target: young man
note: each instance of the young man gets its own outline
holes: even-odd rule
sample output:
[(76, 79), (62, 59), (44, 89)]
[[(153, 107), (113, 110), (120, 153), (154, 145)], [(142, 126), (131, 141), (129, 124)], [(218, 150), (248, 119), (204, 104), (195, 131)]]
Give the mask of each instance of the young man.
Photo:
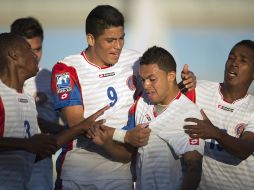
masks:
[[(67, 57), (55, 65), (53, 69), (52, 82), (52, 88), (55, 95), (56, 103), (56, 109), (61, 110), (70, 128), (84, 117), (88, 117), (99, 106), (108, 104), (112, 107), (105, 112), (104, 118), (106, 118), (107, 125), (113, 128), (120, 128), (126, 125), (128, 118), (128, 111), (134, 100), (136, 86), (137, 88), (138, 61), (140, 54), (133, 50), (123, 49), (124, 41), (124, 16), (115, 8), (108, 5), (101, 5), (93, 9), (89, 14), (86, 20), (86, 32), (88, 48), (78, 55), (74, 55)], [(102, 189), (133, 189), (132, 176), (130, 172), (130, 163), (120, 163), (109, 160), (103, 149), (93, 144), (90, 139), (82, 137), (65, 149), (66, 151), (60, 155), (59, 161), (62, 165), (60, 170), (64, 189), (87, 189), (91, 188)], [(136, 145), (143, 145), (147, 143), (150, 130), (138, 127), (131, 133), (126, 134), (125, 142)], [(188, 72), (187, 79), (189, 78)]]
[[(25, 82), (24, 87), (24, 92), (29, 94), (35, 98), (37, 111), (38, 111), (38, 121), (42, 132), (49, 133), (57, 133), (62, 126), (59, 125), (59, 114), (54, 109), (54, 100), (52, 92), (50, 83), (51, 79), (51, 72), (47, 69), (39, 68), (39, 71), (36, 76), (32, 77)], [(32, 17), (27, 17), (23, 18), (20, 18), (14, 21), (11, 25), (11, 32), (19, 35), (23, 36), (30, 45), (33, 51), (36, 56), (38, 62), (40, 61), (42, 54), (42, 45), (44, 36), (42, 27), (38, 20)], [(53, 189), (53, 169), (51, 156), (36, 163), (34, 167), (33, 172), (30, 183), (32, 189), (43, 189), (47, 190), (49, 189)], [(42, 184), (39, 187), (38, 184)]]
[[(17, 189), (21, 190), (26, 189), (32, 189), (29, 183), (35, 160), (36, 161), (51, 155), (60, 147), (74, 138), (78, 135), (83, 135), (95, 122), (93, 121), (107, 109), (106, 107), (90, 117), (84, 120), (71, 129), (68, 129), (54, 136), (47, 134), (38, 134), (39, 130), (37, 120), (37, 113), (34, 101), (32, 97), (23, 93), (23, 83), (29, 78), (35, 76), (38, 71), (38, 63), (36, 59), (36, 56), (27, 41), (21, 36), (11, 33), (0, 34), (0, 85), (1, 89), (0, 94), (0, 177), (0, 189)], [(37, 153), (37, 160), (35, 158)]]
[[(198, 109), (187, 97), (181, 93), (176, 82), (176, 64), (172, 55), (164, 49), (159, 47), (154, 46), (146, 51), (140, 59), (140, 75), (143, 81), (144, 93), (135, 103), (130, 110), (129, 124), (124, 128), (129, 130), (141, 124), (151, 129), (152, 131), (147, 145), (139, 148), (137, 153), (136, 168), (137, 179), (136, 184), (136, 189), (162, 189), (160, 190), (169, 189), (195, 189), (198, 187), (201, 175), (202, 162), (202, 158), (204, 143), (201, 139), (191, 139), (185, 134), (183, 129), (184, 123), (184, 119), (189, 116), (202, 118)], [(102, 131), (95, 130), (92, 136), (95, 143), (103, 146), (106, 151), (112, 155), (114, 159), (125, 161), (129, 159), (135, 154), (135, 150), (130, 151), (130, 147), (124, 146), (126, 149), (119, 147), (119, 145), (107, 139), (106, 127), (102, 127)]]
[(190, 121), (195, 123), (195, 125), (185, 125), (185, 131), (192, 137), (196, 137), (206, 139), (205, 152), (203, 162), (203, 171), (200, 185), (200, 189), (212, 190), (217, 189), (229, 190), (236, 189), (254, 189), (254, 159), (253, 155), (254, 149), (254, 99), (252, 95), (247, 93), (254, 77), (254, 42), (250, 40), (244, 40), (237, 43), (231, 50), (229, 54), (228, 59), (225, 65), (224, 79), (223, 83), (219, 83), (206, 81), (198, 81), (196, 91), (196, 102), (199, 107), (203, 109), (204, 120), (200, 120), (195, 118), (189, 118), (185, 121)]

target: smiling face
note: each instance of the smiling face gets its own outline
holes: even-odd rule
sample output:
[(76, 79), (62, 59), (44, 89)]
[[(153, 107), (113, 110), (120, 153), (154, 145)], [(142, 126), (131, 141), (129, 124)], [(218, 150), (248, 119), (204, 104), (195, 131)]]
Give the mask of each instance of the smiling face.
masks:
[(99, 35), (96, 39), (92, 34), (87, 34), (87, 39), (89, 46), (91, 50), (91, 56), (87, 55), (88, 59), (93, 63), (99, 66), (99, 67), (103, 67), (116, 64), (118, 62), (124, 43), (124, 35), (125, 37), (124, 28), (121, 26), (117, 27), (112, 27), (108, 29), (105, 29), (103, 34)]
[(42, 54), (42, 38), (39, 36), (35, 36), (37, 37), (29, 38), (30, 39), (26, 38), (26, 40), (30, 45), (34, 53), (37, 57), (37, 61), (39, 62), (41, 58)]
[[(150, 101), (155, 104), (159, 104), (166, 105), (171, 101), (170, 90), (170, 86), (172, 82), (176, 80), (172, 79), (172, 77), (175, 77), (175, 72), (170, 72), (166, 73), (165, 71), (161, 70), (157, 64), (150, 64), (148, 65), (141, 65), (140, 68), (140, 75), (142, 79), (144, 89)], [(171, 75), (173, 74), (174, 76)]]
[(253, 80), (254, 76), (254, 51), (244, 45), (236, 45), (231, 51), (228, 57), (228, 59), (225, 66), (224, 79), (224, 83), (227, 85), (241, 88), (246, 89), (248, 89)]

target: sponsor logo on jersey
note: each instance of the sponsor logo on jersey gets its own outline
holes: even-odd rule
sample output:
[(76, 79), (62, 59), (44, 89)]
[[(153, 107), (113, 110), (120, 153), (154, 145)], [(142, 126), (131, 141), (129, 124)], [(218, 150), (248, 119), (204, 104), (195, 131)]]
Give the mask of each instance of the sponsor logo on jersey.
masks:
[(128, 77), (126, 83), (129, 89), (133, 91), (136, 89), (137, 79), (135, 75), (132, 75)]
[(67, 92), (63, 92), (65, 93), (60, 93), (59, 96), (60, 100), (65, 100), (69, 98), (69, 93)]
[(115, 74), (115, 72), (112, 72), (108, 73), (100, 74), (99, 77), (100, 78), (108, 77), (116, 75)]
[(233, 112), (234, 110), (235, 109), (231, 108), (221, 105), (218, 105), (218, 108), (226, 111)]
[(146, 117), (148, 121), (151, 121), (151, 116), (150, 118), (149, 114), (145, 114), (145, 118)]
[(56, 75), (56, 82), (57, 92), (58, 94), (71, 91), (72, 89), (71, 87), (70, 76), (68, 72), (67, 72), (65, 73), (64, 73)]
[(199, 138), (190, 138), (189, 140), (189, 144), (192, 145), (199, 145)]
[(28, 103), (28, 99), (20, 98), (18, 98), (18, 102), (24, 103)]
[(236, 125), (235, 130), (236, 137), (238, 137), (239, 138), (242, 134), (247, 125), (248, 124), (240, 123)]

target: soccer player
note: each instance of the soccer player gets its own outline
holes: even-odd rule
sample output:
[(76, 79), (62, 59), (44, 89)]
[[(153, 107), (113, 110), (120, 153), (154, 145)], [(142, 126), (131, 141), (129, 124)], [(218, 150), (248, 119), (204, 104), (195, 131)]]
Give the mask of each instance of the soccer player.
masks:
[[(54, 100), (52, 92), (50, 83), (51, 79), (51, 72), (47, 69), (39, 67), (39, 71), (36, 76), (32, 77), (25, 82), (24, 87), (24, 92), (29, 94), (35, 98), (37, 111), (38, 111), (38, 121), (42, 132), (49, 133), (56, 133), (60, 131), (64, 127), (59, 125), (59, 120), (60, 118), (59, 113), (54, 110)], [(11, 32), (23, 36), (30, 45), (33, 51), (36, 56), (38, 62), (40, 61), (42, 54), (42, 45), (44, 36), (42, 27), (38, 20), (32, 17), (26, 17), (24, 18), (20, 18), (14, 21), (11, 25)], [(51, 156), (42, 160), (37, 162), (34, 167), (33, 172), (30, 183), (32, 189), (44, 189), (46, 190), (53, 189), (53, 169)], [(38, 184), (42, 184), (39, 187)]]
[[(23, 93), (23, 83), (29, 78), (35, 76), (38, 71), (38, 63), (35, 55), (28, 42), (22, 37), (13, 33), (4, 33), (0, 35), (0, 85), (1, 89), (0, 94), (0, 177), (0, 189), (17, 189), (21, 190), (25, 189), (29, 189), (33, 190), (29, 183), (34, 164), (34, 162), (44, 158), (53, 154), (59, 147), (73, 139), (78, 135), (83, 135), (95, 122), (94, 121), (108, 108), (106, 107), (97, 112), (70, 129), (68, 129), (56, 135), (42, 134), (38, 134), (39, 130), (37, 120), (37, 113), (33, 97)], [(103, 121), (98, 121), (99, 123)]]
[(203, 171), (199, 189), (211, 190), (220, 189), (226, 190), (239, 189), (254, 189), (254, 159), (253, 155), (254, 149), (254, 99), (253, 95), (249, 94), (248, 90), (254, 78), (254, 42), (250, 40), (244, 40), (237, 43), (231, 50), (225, 65), (224, 80), (222, 83), (203, 81), (198, 81), (196, 91), (196, 104), (203, 109), (204, 120), (193, 118), (185, 119), (194, 123), (194, 125), (186, 125), (185, 130), (191, 137), (195, 137), (206, 139), (205, 151), (203, 161)]
[[(0, 34), (0, 84), (1, 88), (0, 95), (0, 140), (1, 144), (0, 161), (0, 182), (0, 189), (24, 189), (30, 177), (35, 155), (31, 153), (40, 153), (50, 155), (55, 151), (56, 147), (54, 138), (47, 135), (33, 135), (39, 133), (39, 130), (37, 122), (37, 113), (33, 98), (21, 92), (23, 91), (23, 84), (25, 80), (35, 75), (38, 70), (38, 64), (36, 57), (28, 43), (21, 37), (14, 34), (6, 33)], [(20, 150), (18, 151), (8, 151), (10, 150)], [(48, 150), (48, 145), (50, 149)]]
[[(103, 118), (106, 118), (106, 124), (113, 128), (120, 128), (126, 125), (128, 118), (128, 111), (138, 93), (138, 81), (137, 77), (139, 64), (138, 63), (140, 54), (134, 50), (123, 49), (125, 33), (124, 30), (124, 17), (117, 9), (109, 5), (100, 5), (93, 9), (86, 18), (86, 34), (88, 47), (78, 55), (71, 55), (60, 61), (54, 66), (52, 76), (52, 87), (55, 97), (56, 103), (55, 108), (62, 112), (70, 128), (77, 123), (84, 117), (88, 117), (99, 106), (108, 104), (112, 107), (104, 113)], [(59, 174), (63, 180), (63, 189), (113, 189), (115, 188), (124, 190), (133, 188), (132, 176), (130, 170), (130, 163), (123, 163), (111, 161), (103, 149), (93, 144), (90, 139), (83, 137), (79, 137), (76, 141), (64, 148), (58, 160)], [(150, 129), (146, 128), (137, 127), (134, 132), (126, 134), (125, 142), (136, 145), (142, 145), (146, 144), (149, 136)], [(189, 83), (189, 73), (185, 73), (187, 81), (184, 82)]]
[[(197, 189), (201, 177), (202, 157), (204, 146), (204, 142), (200, 139), (191, 139), (185, 134), (183, 129), (184, 123), (184, 119), (191, 116), (201, 118), (201, 115), (197, 106), (181, 93), (176, 82), (176, 64), (174, 58), (169, 52), (162, 48), (154, 46), (148, 49), (143, 55), (140, 60), (140, 75), (143, 82), (144, 92), (137, 100), (130, 110), (129, 124), (124, 128), (129, 130), (141, 124), (144, 126), (149, 127), (152, 131), (147, 145), (139, 148), (137, 153), (136, 168), (137, 179), (136, 184), (136, 189), (162, 189), (160, 190), (169, 189)], [(92, 137), (94, 142), (102, 146), (106, 151), (112, 155), (114, 159), (125, 161), (130, 160), (135, 153), (135, 149), (129, 147), (125, 145), (125, 149), (112, 141), (108, 140), (107, 128), (102, 126), (100, 131), (94, 130)]]

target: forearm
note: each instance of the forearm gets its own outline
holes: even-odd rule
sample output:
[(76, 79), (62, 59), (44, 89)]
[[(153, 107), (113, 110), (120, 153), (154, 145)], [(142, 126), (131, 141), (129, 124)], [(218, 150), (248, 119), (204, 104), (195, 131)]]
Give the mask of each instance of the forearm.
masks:
[(60, 125), (56, 123), (50, 122), (41, 118), (37, 118), (38, 120), (38, 122), (41, 132), (46, 133), (54, 134), (58, 134), (58, 133), (63, 131), (64, 130), (65, 130), (64, 126)]
[(103, 145), (102, 146), (107, 153), (111, 156), (112, 160), (120, 162), (127, 163), (131, 161), (132, 153), (134, 152), (134, 148), (131, 147), (127, 145), (110, 140), (108, 142)]
[(57, 143), (57, 147), (60, 148), (65, 144), (68, 143), (73, 140), (79, 135), (83, 135), (86, 131), (85, 132), (84, 128), (80, 127), (79, 123), (78, 125), (74, 126), (63, 131), (55, 135)]
[(245, 133), (243, 137), (239, 138), (237, 138), (233, 137), (222, 131), (219, 131), (217, 137), (215, 138), (220, 145), (227, 151), (232, 154), (241, 159), (245, 159), (247, 158), (253, 153), (254, 149), (253, 140), (250, 140), (254, 138), (254, 137), (253, 133), (247, 132)]
[(17, 138), (7, 137), (3, 137), (1, 138), (0, 139), (0, 151), (4, 151), (21, 150), (28, 150), (28, 146), (29, 140), (27, 139)]
[(200, 182), (202, 170), (202, 160), (197, 160), (195, 161), (191, 161), (187, 162), (185, 168), (186, 166), (186, 171), (184, 172), (184, 176), (181, 189), (184, 190), (194, 190), (198, 188)]

